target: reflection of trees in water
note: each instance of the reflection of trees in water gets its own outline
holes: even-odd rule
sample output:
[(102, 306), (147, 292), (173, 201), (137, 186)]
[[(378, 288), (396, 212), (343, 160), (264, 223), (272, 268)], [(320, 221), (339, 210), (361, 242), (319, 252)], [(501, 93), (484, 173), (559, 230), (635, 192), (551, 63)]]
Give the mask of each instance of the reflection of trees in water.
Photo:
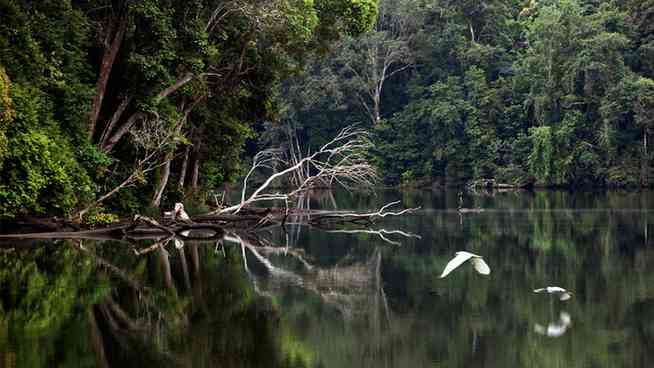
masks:
[[(410, 240), (400, 247), (388, 244), (372, 233), (347, 234), (307, 231), (301, 227), (291, 228), (288, 247), (284, 232), (273, 237), (241, 235), (241, 240), (221, 247), (189, 242), (179, 249), (172, 244), (137, 257), (121, 243), (85, 241), (81, 246), (60, 242), (37, 251), (3, 249), (0, 253), (0, 358), (17, 366), (102, 366), (101, 349), (107, 366), (250, 366), (273, 367), (293, 366), (366, 367), (390, 366), (583, 367), (646, 367), (654, 355), (654, 249), (648, 242), (648, 213), (607, 209), (607, 201), (614, 208), (634, 208), (634, 199), (649, 205), (652, 199), (627, 194), (605, 197), (535, 194), (533, 198), (508, 194), (473, 199), (475, 207), (495, 210), (463, 217), (462, 225), (456, 212), (434, 212), (427, 215), (393, 219), (381, 224), (422, 235), (422, 240)], [(483, 255), (494, 271), (488, 280), (467, 269), (443, 280), (436, 279), (451, 256), (462, 248)], [(551, 339), (534, 332), (534, 325), (557, 321), (564, 309), (573, 321), (563, 336)], [(565, 304), (532, 294), (533, 288), (554, 283), (575, 291), (575, 297)], [(585, 208), (591, 211), (562, 210), (560, 206)]]
[[(78, 301), (93, 302), (106, 295), (106, 282), (95, 282), (93, 275), (93, 267), (71, 249), (58, 249), (54, 247), (44, 247), (36, 250), (25, 251), (19, 248), (0, 248), (0, 365), (8, 367), (45, 367), (57, 356), (61, 362), (79, 362), (79, 366), (84, 366), (83, 353), (78, 349), (63, 349), (62, 345), (77, 340), (77, 335), (86, 333), (85, 329), (80, 327), (82, 319), (77, 310)], [(53, 333), (57, 335), (56, 343), (52, 337)]]
[[(455, 366), (614, 367), (648, 366), (648, 361), (654, 358), (652, 318), (642, 309), (633, 308), (652, 298), (654, 281), (654, 256), (647, 235), (649, 213), (641, 211), (642, 201), (654, 204), (650, 195), (617, 194), (605, 196), (535, 193), (533, 197), (504, 193), (495, 197), (475, 198), (476, 207), (491, 209), (487, 213), (465, 216), (461, 225), (456, 212), (428, 212), (426, 216), (392, 219), (391, 226), (422, 235), (423, 240), (412, 242), (410, 247), (382, 249), (381, 280), (392, 317), (389, 325), (379, 329), (380, 335), (376, 336), (372, 325), (361, 319), (345, 319), (317, 295), (284, 289), (276, 290), (283, 312), (303, 339), (309, 342), (326, 366)], [(451, 280), (439, 281), (435, 279), (454, 252), (461, 248), (482, 254), (496, 272), (486, 281), (474, 274), (462, 273)], [(534, 331), (534, 324), (559, 320), (563, 306), (574, 322), (566, 327), (566, 334), (550, 340)], [(533, 288), (552, 284), (561, 285), (575, 291), (575, 297), (566, 304), (532, 295)], [(344, 246), (356, 259), (365, 260), (367, 256), (358, 251), (365, 244), (374, 240), (361, 234)], [(324, 249), (335, 245), (314, 232), (311, 239), (297, 237), (299, 242), (320, 244)], [(307, 245), (304, 250), (328, 258), (333, 253)]]
[[(652, 297), (654, 255), (647, 243), (648, 213), (635, 210), (634, 198), (623, 194), (623, 202), (614, 198), (537, 193), (531, 198), (506, 192), (501, 199), (487, 197), (476, 207), (491, 208), (489, 212), (465, 217), (461, 226), (455, 213), (442, 212), (434, 215), (392, 219), (391, 226), (423, 235), (423, 240), (413, 242), (410, 248), (381, 248), (381, 282), (391, 321), (380, 328), (365, 318), (346, 318), (318, 294), (281, 288), (275, 290), (283, 311), (301, 337), (314, 348), (319, 359), (328, 366), (428, 366), (438, 362), (445, 367), (472, 366), (597, 367), (646, 366), (653, 356), (651, 319), (641, 310), (632, 307)], [(558, 283), (575, 291), (576, 295), (565, 307), (574, 323), (567, 326), (566, 334), (550, 340), (534, 331), (534, 323), (559, 319), (563, 305), (532, 295), (533, 287)], [(488, 281), (464, 272), (451, 280), (439, 281), (435, 278), (454, 252), (463, 249), (480, 252), (497, 272)], [(370, 255), (372, 238), (360, 233), (343, 245), (349, 255), (340, 254), (337, 259), (350, 259), (350, 263), (364, 262)], [(311, 239), (295, 236), (296, 243), (316, 243), (329, 249), (328, 241), (314, 232)], [(306, 246), (307, 253), (331, 255), (324, 250)], [(607, 200), (615, 209), (607, 208)]]
[[(418, 334), (419, 320), (428, 320), (434, 332), (425, 343), (422, 349), (434, 352), (433, 357), (448, 366), (463, 366), (485, 364), (485, 366), (584, 367), (648, 366), (647, 361), (654, 357), (651, 332), (627, 322), (637, 320), (647, 327), (653, 320), (642, 313), (634, 316), (632, 307), (654, 294), (654, 274), (643, 265), (654, 265), (654, 255), (645, 237), (649, 213), (632, 210), (638, 197), (623, 195), (624, 202), (613, 200), (612, 204), (618, 210), (606, 208), (606, 198), (599, 200), (562, 194), (537, 193), (527, 207), (523, 196), (516, 196), (512, 204), (511, 197), (495, 202), (504, 207), (492, 207), (492, 197), (485, 205), (491, 212), (466, 217), (461, 227), (455, 214), (442, 213), (436, 216), (418, 218), (419, 223), (406, 229), (422, 234), (437, 233), (430, 248), (418, 246), (417, 252), (389, 257), (386, 269), (392, 274), (405, 274), (408, 281), (387, 289), (391, 296), (399, 290), (406, 290), (408, 310), (420, 309), (422, 315), (406, 335)], [(534, 322), (556, 318), (561, 304), (556, 302), (552, 312), (548, 301), (530, 294), (533, 285), (558, 284), (576, 291), (575, 297), (566, 305), (575, 323), (567, 334), (556, 341), (548, 342), (531, 330)], [(457, 249), (482, 253), (495, 272), (487, 282), (472, 274), (463, 274), (442, 283), (434, 278)], [(430, 284), (434, 288), (428, 297), (419, 285)], [(575, 206), (589, 210), (562, 210)], [(530, 210), (512, 210), (526, 207)], [(396, 310), (406, 309), (395, 305)]]
[[(351, 259), (331, 266), (317, 264), (300, 249), (279, 246), (252, 234), (231, 234), (224, 239), (236, 242), (235, 246), (213, 246), (209, 244), (153, 241), (156, 246), (141, 246), (142, 253), (129, 251), (123, 243), (87, 241), (61, 242), (42, 249), (56, 249), (55, 254), (25, 251), (18, 257), (4, 258), (5, 268), (34, 273), (35, 277), (50, 277), (56, 281), (44, 284), (28, 279), (19, 279), (7, 273), (3, 275), (19, 293), (16, 299), (24, 301), (21, 305), (3, 304), (3, 331), (13, 339), (13, 346), (30, 349), (30, 339), (47, 340), (53, 349), (60, 345), (66, 329), (71, 326), (80, 331), (66, 349), (78, 352), (89, 364), (100, 367), (145, 365), (182, 366), (210, 366), (217, 362), (224, 366), (298, 367), (318, 364), (311, 351), (282, 322), (275, 295), (281, 288), (294, 287), (313, 294), (348, 320), (366, 319), (378, 337), (388, 324), (390, 313), (381, 281), (381, 252), (375, 251), (361, 261)], [(61, 287), (69, 294), (59, 310), (51, 307), (58, 301), (29, 301), (32, 294), (47, 293), (55, 286)], [(31, 322), (22, 317), (35, 304), (44, 310), (44, 330), (30, 331)], [(28, 355), (10, 345), (1, 350), (22, 364)], [(54, 352), (29, 366), (41, 366), (58, 361), (58, 353)], [(25, 340), (16, 340), (16, 331), (28, 330), (34, 334)], [(300, 272), (294, 267), (288, 267), (288, 258), (300, 265)], [(39, 265), (40, 260), (47, 260), (54, 265)], [(281, 257), (287, 259), (276, 266)], [(85, 268), (75, 268), (78, 263)]]
[[(211, 246), (189, 243), (178, 249), (169, 247), (169, 251), (161, 249), (148, 257), (148, 266), (143, 276), (156, 292), (154, 296), (165, 309), (152, 324), (149, 319), (144, 328), (145, 338), (131, 336), (130, 342), (138, 341), (144, 349), (151, 349), (157, 357), (179, 366), (210, 366), (218, 362), (223, 366), (232, 367), (251, 366), (282, 367), (292, 363), (301, 366), (310, 362), (310, 357), (280, 324), (279, 312), (272, 299), (257, 295), (244, 269), (240, 250), (228, 246), (224, 252), (215, 253)], [(147, 308), (139, 304), (140, 299), (129, 299), (133, 296), (125, 293), (123, 303), (131, 308), (130, 313), (143, 317), (148, 314)], [(131, 354), (123, 363), (132, 362), (135, 356)], [(143, 352), (134, 350), (135, 355)]]
[(56, 364), (66, 366), (62, 358), (77, 353), (77, 359), (69, 359), (74, 366), (151, 366), (155, 364), (166, 366), (210, 366), (241, 367), (246, 366), (263, 367), (303, 366), (310, 363), (310, 354), (280, 323), (279, 311), (273, 300), (256, 295), (243, 268), (240, 253), (229, 247), (225, 253), (214, 254), (212, 247), (191, 244), (179, 249), (162, 249), (137, 258), (121, 244), (86, 242), (78, 244), (60, 242), (55, 246), (44, 247), (48, 254), (38, 251), (15, 251), (10, 255), (2, 254), (2, 304), (0, 310), (0, 355), (4, 362), (14, 361), (19, 366), (43, 367)]

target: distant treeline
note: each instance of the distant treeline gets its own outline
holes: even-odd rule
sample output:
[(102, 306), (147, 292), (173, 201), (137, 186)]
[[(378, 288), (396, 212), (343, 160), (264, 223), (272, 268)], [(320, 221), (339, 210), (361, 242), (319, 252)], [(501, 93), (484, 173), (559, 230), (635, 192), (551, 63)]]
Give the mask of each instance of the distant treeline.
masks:
[(518, 184), (533, 181), (546, 186), (650, 186), (654, 181), (650, 140), (654, 120), (654, 0), (607, 1), (595, 0), (459, 0), (381, 0), (380, 15), (374, 31), (358, 38), (345, 38), (335, 48), (332, 58), (319, 58), (308, 64), (304, 76), (290, 80), (282, 86), (282, 98), (288, 105), (286, 119), (301, 137), (317, 146), (343, 124), (358, 122), (375, 127), (377, 148), (374, 157), (389, 184), (427, 179), (446, 184), (457, 184), (473, 179), (494, 179), (499, 183)]

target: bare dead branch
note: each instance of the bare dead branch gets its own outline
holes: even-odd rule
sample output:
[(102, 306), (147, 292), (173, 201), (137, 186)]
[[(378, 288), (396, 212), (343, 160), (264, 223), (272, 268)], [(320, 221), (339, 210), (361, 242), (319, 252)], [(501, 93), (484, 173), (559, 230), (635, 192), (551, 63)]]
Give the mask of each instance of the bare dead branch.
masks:
[[(251, 168), (245, 178), (240, 203), (235, 205), (212, 212), (212, 214), (237, 213), (243, 208), (257, 202), (279, 200), (286, 201), (295, 200), (300, 193), (321, 185), (332, 185), (336, 183), (349, 190), (360, 188), (370, 189), (379, 180), (375, 169), (368, 163), (366, 154), (373, 145), (367, 131), (353, 127), (346, 127), (333, 139), (324, 145), (317, 151), (302, 158), (298, 157), (301, 150), (293, 150), (290, 161), (286, 160), (279, 149), (264, 150), (255, 156)], [(248, 196), (248, 184), (251, 177), (256, 171), (265, 168), (271, 169), (274, 167), (287, 167), (271, 175), (257, 188)], [(268, 189), (275, 180), (294, 178), (303, 180), (286, 192), (273, 192)]]
[(387, 211), (387, 209), (400, 203), (400, 200), (386, 204), (377, 211), (364, 213), (346, 212), (322, 211), (322, 213), (312, 218), (311, 222), (314, 223), (331, 219), (351, 220), (356, 219), (364, 219), (373, 220), (377, 218), (383, 218), (389, 216), (398, 216), (414, 212), (420, 209), (420, 207), (403, 209), (399, 211)]
[(165, 164), (165, 162), (159, 162), (159, 157), (162, 153), (167, 152), (170, 146), (174, 145), (176, 137), (175, 132), (165, 128), (165, 124), (163, 124), (157, 119), (152, 120), (146, 120), (137, 127), (131, 127), (130, 132), (131, 138), (137, 152), (137, 159), (131, 174), (117, 186), (98, 198), (73, 216), (81, 218), (86, 213), (117, 193), (124, 188), (135, 185), (140, 182), (144, 182), (148, 173)]

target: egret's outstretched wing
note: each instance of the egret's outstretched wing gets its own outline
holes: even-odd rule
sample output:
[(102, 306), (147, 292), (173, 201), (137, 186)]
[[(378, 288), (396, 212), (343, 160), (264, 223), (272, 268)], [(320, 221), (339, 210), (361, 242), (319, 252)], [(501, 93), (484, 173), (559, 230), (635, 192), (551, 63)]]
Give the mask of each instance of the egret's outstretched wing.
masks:
[(490, 268), (484, 260), (480, 257), (473, 257), (471, 261), (473, 264), (475, 270), (479, 273), (483, 275), (489, 275), (491, 272)]
[(444, 278), (445, 277), (451, 272), (465, 262), (474, 256), (473, 254), (466, 252), (458, 252), (456, 256), (450, 261), (448, 263), (440, 276), (440, 278)]
[(548, 337), (559, 337), (563, 336), (566, 332), (568, 327), (554, 323), (550, 323), (547, 329), (547, 333), (546, 333)]
[(571, 294), (568, 292), (563, 292), (562, 294), (561, 292), (559, 299), (562, 301), (566, 301), (570, 299), (571, 299)]

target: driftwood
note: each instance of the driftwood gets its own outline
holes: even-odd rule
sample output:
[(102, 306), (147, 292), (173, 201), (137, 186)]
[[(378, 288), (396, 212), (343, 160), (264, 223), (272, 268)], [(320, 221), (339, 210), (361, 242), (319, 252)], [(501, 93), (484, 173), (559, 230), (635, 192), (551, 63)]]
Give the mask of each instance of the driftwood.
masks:
[[(177, 237), (184, 240), (209, 240), (222, 238), (224, 231), (223, 226), (208, 222), (189, 223), (181, 222), (173, 222), (161, 224), (156, 220), (143, 216), (138, 215), (131, 221), (124, 221), (117, 225), (110, 226), (87, 230), (73, 231), (37, 232), (8, 234), (0, 234), (0, 239), (93, 239), (100, 240), (144, 238), (155, 238), (165, 236), (170, 236)], [(210, 236), (193, 236), (189, 234), (196, 231), (210, 232)]]
[[(25, 232), (13, 234), (0, 234), (0, 246), (3, 242), (22, 239), (81, 239), (104, 240), (125, 240), (133, 243), (139, 239), (151, 239), (156, 242), (148, 248), (134, 251), (139, 255), (158, 249), (173, 241), (177, 243), (187, 241), (221, 241), (228, 231), (248, 232), (278, 226), (300, 226), (305, 225), (327, 230), (350, 224), (369, 226), (377, 220), (390, 216), (399, 216), (415, 212), (419, 208), (411, 208), (398, 211), (389, 211), (391, 207), (398, 205), (399, 201), (384, 205), (375, 212), (357, 212), (314, 210), (307, 208), (267, 208), (244, 208), (237, 214), (220, 214), (189, 217), (184, 211), (180, 203), (175, 208), (181, 208), (182, 213), (159, 221), (149, 217), (137, 215), (131, 220), (124, 220), (117, 224), (99, 228), (74, 231)], [(356, 233), (365, 232), (378, 235), (381, 239), (391, 244), (400, 244), (389, 239), (385, 235), (398, 235), (409, 237), (415, 236), (397, 231), (362, 229), (333, 230), (346, 233)]]

